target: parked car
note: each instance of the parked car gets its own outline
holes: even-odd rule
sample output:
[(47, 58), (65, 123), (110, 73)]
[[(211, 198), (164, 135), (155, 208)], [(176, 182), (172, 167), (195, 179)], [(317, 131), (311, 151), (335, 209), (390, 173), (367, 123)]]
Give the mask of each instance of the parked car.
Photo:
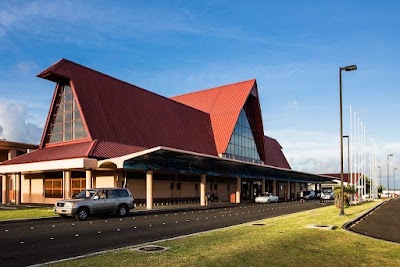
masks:
[(269, 203), (273, 202), (277, 203), (279, 199), (279, 197), (273, 194), (269, 193), (263, 193), (255, 198), (255, 202), (258, 203)]
[(316, 195), (314, 191), (312, 190), (306, 190), (308, 191), (304, 191), (300, 192), (300, 199), (306, 200), (315, 199), (316, 197)]
[(324, 200), (333, 200), (334, 198), (334, 194), (332, 190), (330, 189), (326, 189), (322, 191), (321, 195), (321, 199)]
[(82, 191), (72, 199), (68, 199), (57, 201), (54, 206), (54, 212), (63, 218), (70, 216), (74, 217), (78, 220), (85, 220), (89, 215), (108, 212), (113, 212), (120, 216), (125, 216), (129, 214), (130, 209), (134, 208), (134, 200), (130, 191), (125, 188), (98, 188), (94, 189), (87, 189)]

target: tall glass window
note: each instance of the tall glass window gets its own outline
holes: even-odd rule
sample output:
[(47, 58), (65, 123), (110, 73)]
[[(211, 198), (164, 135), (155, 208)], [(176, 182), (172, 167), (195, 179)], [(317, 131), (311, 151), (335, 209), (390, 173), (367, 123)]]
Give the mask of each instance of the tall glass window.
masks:
[(226, 152), (223, 156), (230, 158), (258, 163), (261, 163), (260, 157), (258, 153), (256, 145), (250, 125), (249, 121), (247, 117), (244, 109), (242, 109), (239, 116), (238, 120), (235, 126), (234, 131), (229, 142)]
[(85, 138), (87, 137), (87, 133), (84, 126), (80, 113), (73, 95), (71, 87), (67, 85), (60, 86), (60, 90), (56, 98), (55, 108), (50, 120), (50, 127), (47, 134), (47, 142), (50, 143), (60, 142), (73, 140)]

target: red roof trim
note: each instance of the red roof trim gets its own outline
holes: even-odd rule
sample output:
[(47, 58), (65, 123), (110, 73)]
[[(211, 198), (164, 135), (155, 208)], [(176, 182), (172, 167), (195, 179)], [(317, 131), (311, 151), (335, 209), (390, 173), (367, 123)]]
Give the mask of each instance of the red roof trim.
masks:
[(54, 91), (49, 111), (47, 117), (45, 126), (43, 132), (40, 144), (39, 149), (43, 148), (45, 144), (45, 140), (49, 129), (50, 119), (53, 113), (53, 112), (55, 105), (55, 101), (59, 91), (60, 85), (57, 83)]

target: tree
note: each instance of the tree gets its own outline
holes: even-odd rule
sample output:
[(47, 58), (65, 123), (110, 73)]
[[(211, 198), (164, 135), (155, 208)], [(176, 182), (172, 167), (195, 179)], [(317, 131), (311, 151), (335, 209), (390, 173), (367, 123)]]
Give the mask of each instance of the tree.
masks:
[[(350, 197), (353, 196), (356, 192), (356, 190), (354, 186), (348, 185), (344, 187), (344, 206), (347, 207), (350, 205)], [(341, 203), (342, 199), (341, 196), (341, 187), (335, 187), (334, 193), (335, 199), (335, 206), (339, 208), (341, 208)]]

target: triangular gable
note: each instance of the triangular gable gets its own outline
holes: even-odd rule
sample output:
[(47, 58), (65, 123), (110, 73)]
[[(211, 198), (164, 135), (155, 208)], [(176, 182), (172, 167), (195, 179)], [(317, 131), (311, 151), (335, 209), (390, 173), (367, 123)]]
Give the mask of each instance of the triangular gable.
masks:
[(72, 87), (69, 83), (64, 84), (57, 84), (51, 107), (47, 120), (43, 136), (42, 135), (41, 147), (49, 145), (55, 145), (67, 142), (78, 142), (91, 140), (87, 130), (86, 124), (83, 116), (80, 110), (79, 103)]
[[(251, 112), (255, 114), (255, 120), (251, 122), (251, 127), (258, 137), (256, 141), (258, 152), (262, 160), (264, 160), (264, 149), (263, 130), (260, 106), (259, 104), (256, 79), (250, 80), (222, 86), (183, 95), (172, 97), (173, 100), (177, 101), (210, 114), (214, 135), (218, 153), (222, 154), (226, 152), (227, 147), (240, 113), (247, 101), (249, 102), (246, 108), (246, 113)], [(249, 97), (250, 94), (254, 96), (251, 100)]]
[[(128, 145), (134, 147), (148, 148), (162, 146), (174, 148), (211, 155), (217, 155), (210, 119), (208, 114), (176, 102), (168, 98), (161, 96), (73, 62), (63, 59), (39, 74), (38, 76), (62, 84), (68, 83), (72, 86), (81, 114), (84, 119), (86, 127), (90, 140), (98, 140), (99, 144), (105, 142)], [(109, 148), (113, 151), (102, 151), (100, 155), (111, 155), (115, 149)]]

